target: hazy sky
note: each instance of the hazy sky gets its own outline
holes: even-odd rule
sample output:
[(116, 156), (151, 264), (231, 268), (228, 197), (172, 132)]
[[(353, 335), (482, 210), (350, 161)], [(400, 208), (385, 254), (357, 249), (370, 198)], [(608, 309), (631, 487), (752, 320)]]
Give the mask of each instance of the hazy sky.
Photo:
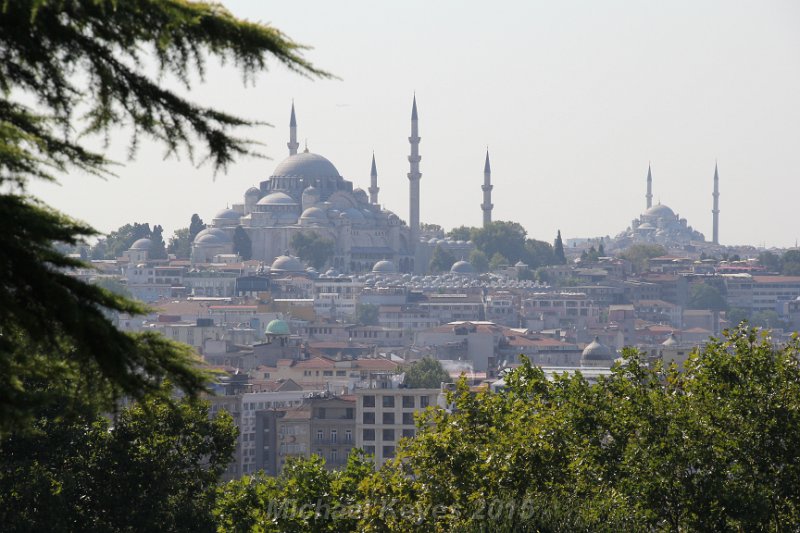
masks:
[[(558, 228), (566, 238), (617, 234), (644, 210), (647, 161), (652, 161), (654, 201), (665, 203), (711, 239), (713, 162), (720, 161), (720, 242), (791, 247), (800, 236), (797, 207), (800, 197), (800, 1), (588, 1), (513, 2), (417, 1), (269, 2), (241, 0), (223, 2), (238, 17), (272, 24), (297, 41), (315, 47), (306, 54), (314, 64), (339, 76), (338, 80), (310, 81), (276, 65), (247, 88), (235, 68), (210, 65), (206, 82), (195, 86), (189, 96), (197, 101), (275, 125), (242, 132), (266, 144), (262, 150), (271, 160), (245, 159), (215, 178), (209, 166), (194, 168), (188, 160), (163, 160), (163, 147), (145, 143), (132, 161), (118, 171), (119, 178), (106, 181), (83, 175), (67, 176), (60, 186), (37, 184), (30, 189), (55, 206), (106, 231), (134, 221), (163, 224), (166, 237), (197, 213), (208, 223), (217, 210), (241, 201), (245, 189), (265, 179), (287, 154), (289, 107), (295, 98), (300, 142), (331, 160), (343, 176), (366, 190), (373, 149), (377, 160), (381, 203), (408, 220), (408, 139), (412, 93), (417, 92), (421, 138), (421, 220), (445, 226), (480, 225), (484, 153), (488, 144), (492, 167), (494, 219), (519, 221), (534, 238), (552, 241)], [(115, 131), (110, 155), (126, 162), (126, 132)]]

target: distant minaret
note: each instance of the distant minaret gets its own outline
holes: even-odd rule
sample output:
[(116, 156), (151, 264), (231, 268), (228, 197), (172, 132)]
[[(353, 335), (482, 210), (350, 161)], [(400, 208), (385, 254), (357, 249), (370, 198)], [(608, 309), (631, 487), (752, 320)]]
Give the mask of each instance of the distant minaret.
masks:
[(719, 184), (718, 167), (715, 161), (714, 183), (713, 200), (713, 208), (712, 212), (713, 216), (713, 233), (712, 244), (719, 244)]
[(410, 183), (410, 213), (409, 217), (410, 237), (410, 243), (411, 251), (415, 250), (419, 239), (419, 212), (420, 202), (419, 183), (422, 175), (419, 170), (419, 163), (421, 159), (419, 152), (419, 148), (420, 138), (418, 134), (418, 121), (416, 100), (414, 95), (412, 110), (411, 123), (411, 136), (409, 137), (410, 147), (410, 154), (408, 158), (410, 165), (410, 171), (407, 175)]
[(488, 149), (487, 148), (484, 170), (484, 183), (482, 187), (483, 193), (483, 203), (481, 207), (483, 211), (483, 227), (485, 228), (492, 222), (492, 211), (493, 205), (491, 202), (491, 192), (493, 188), (491, 184), (491, 173)]
[(377, 184), (377, 173), (374, 152), (373, 153), (371, 167), (371, 185), (368, 190), (370, 195), (370, 203), (376, 205), (378, 204), (378, 193), (380, 189)]
[(297, 141), (297, 128), (294, 105), (294, 102), (292, 102), (290, 122), (290, 139), (287, 145), (290, 155), (296, 155), (299, 147), (299, 143)]
[(648, 163), (647, 184), (646, 204), (646, 208), (649, 209), (652, 205), (652, 176), (651, 172), (650, 163)]

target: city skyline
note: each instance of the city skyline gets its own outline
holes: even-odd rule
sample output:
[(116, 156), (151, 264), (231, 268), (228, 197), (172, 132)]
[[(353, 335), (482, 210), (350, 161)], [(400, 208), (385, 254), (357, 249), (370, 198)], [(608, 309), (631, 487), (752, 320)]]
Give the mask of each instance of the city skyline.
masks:
[[(612, 3), (600, 10), (585, 2), (566, 6), (522, 5), (496, 8), (491, 17), (476, 3), (459, 10), (458, 27), (446, 27), (448, 6), (429, 6), (422, 16), (414, 3), (400, 7), (351, 4), (340, 11), (323, 4), (307, 3), (317, 16), (308, 17), (306, 9), (225, 2), (235, 16), (269, 21), (298, 41), (315, 47), (306, 56), (341, 79), (311, 82), (277, 66), (246, 90), (225, 79), (233, 71), (209, 64), (206, 83), (192, 87), (191, 99), (274, 125), (239, 133), (266, 144), (259, 149), (273, 160), (243, 158), (214, 179), (210, 167), (194, 168), (186, 159), (162, 161), (162, 150), (149, 142), (106, 183), (87, 176), (68, 176), (62, 187), (33, 183), (30, 190), (52, 205), (107, 232), (132, 221), (163, 224), (166, 238), (196, 212), (208, 223), (221, 204), (241, 202), (241, 191), (264, 180), (287, 154), (289, 111), (294, 98), (300, 144), (330, 159), (344, 177), (365, 190), (370, 186), (371, 157), (375, 153), (381, 202), (408, 222), (408, 122), (412, 96), (416, 90), (420, 119), (421, 221), (449, 228), (460, 225), (480, 226), (484, 159), (487, 145), (491, 156), (493, 219), (520, 221), (532, 237), (550, 242), (559, 228), (565, 238), (616, 235), (644, 210), (648, 161), (653, 167), (653, 203), (664, 202), (712, 241), (712, 194), (715, 159), (720, 165), (720, 243), (792, 247), (799, 235), (788, 223), (800, 185), (797, 179), (800, 105), (793, 95), (800, 91), (800, 68), (795, 58), (800, 38), (791, 32), (800, 10), (790, 3), (771, 3), (768, 7), (711, 3), (690, 10), (689, 3), (643, 6), (626, 2)], [(111, 158), (126, 161), (127, 132), (112, 132)]]

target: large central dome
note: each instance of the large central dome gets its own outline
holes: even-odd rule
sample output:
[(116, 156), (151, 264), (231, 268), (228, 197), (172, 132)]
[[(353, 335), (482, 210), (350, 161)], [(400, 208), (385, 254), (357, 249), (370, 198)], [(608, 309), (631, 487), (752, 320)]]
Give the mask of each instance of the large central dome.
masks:
[(341, 177), (333, 164), (326, 158), (320, 155), (308, 152), (294, 154), (281, 162), (274, 171), (272, 177), (292, 177), (309, 179), (330, 178), (336, 178)]

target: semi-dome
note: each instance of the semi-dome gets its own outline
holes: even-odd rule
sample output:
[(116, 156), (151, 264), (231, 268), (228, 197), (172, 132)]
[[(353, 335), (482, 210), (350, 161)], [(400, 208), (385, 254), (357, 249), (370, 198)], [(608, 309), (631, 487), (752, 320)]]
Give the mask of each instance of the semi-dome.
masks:
[(582, 351), (581, 362), (595, 362), (593, 363), (602, 362), (612, 362), (614, 359), (614, 355), (611, 349), (600, 342), (599, 337), (595, 337), (595, 339)]
[(353, 191), (353, 195), (357, 202), (364, 204), (369, 203), (368, 195), (363, 189), (359, 188), (355, 188)]
[(645, 215), (663, 218), (675, 218), (676, 216), (672, 209), (667, 206), (663, 204), (658, 204), (653, 206), (646, 210)]
[(454, 273), (463, 274), (471, 274), (475, 272), (474, 267), (468, 261), (461, 260), (454, 263), (450, 268), (450, 272)]
[(298, 258), (286, 255), (278, 256), (271, 266), (271, 271), (284, 272), (305, 272), (305, 267)]
[(256, 197), (260, 196), (261, 193), (259, 189), (255, 187), (250, 187), (245, 193), (246, 198), (247, 197), (252, 196), (256, 196)]
[(268, 205), (281, 206), (296, 206), (297, 202), (290, 196), (283, 192), (277, 191), (278, 192), (273, 192), (265, 196), (258, 201), (257, 205), (262, 206)]
[(150, 250), (152, 246), (152, 241), (148, 238), (142, 238), (135, 241), (131, 246), (130, 250)]
[(265, 332), (268, 335), (289, 335), (290, 333), (289, 326), (285, 321), (278, 319), (274, 319), (268, 323)]
[(382, 260), (375, 263), (371, 272), (376, 273), (381, 273), (386, 274), (395, 273), (396, 269), (394, 263), (388, 260)]
[(333, 164), (327, 159), (320, 155), (308, 152), (304, 152), (290, 156), (279, 164), (274, 171), (272, 177), (297, 177), (309, 179), (340, 177), (339, 173)]

